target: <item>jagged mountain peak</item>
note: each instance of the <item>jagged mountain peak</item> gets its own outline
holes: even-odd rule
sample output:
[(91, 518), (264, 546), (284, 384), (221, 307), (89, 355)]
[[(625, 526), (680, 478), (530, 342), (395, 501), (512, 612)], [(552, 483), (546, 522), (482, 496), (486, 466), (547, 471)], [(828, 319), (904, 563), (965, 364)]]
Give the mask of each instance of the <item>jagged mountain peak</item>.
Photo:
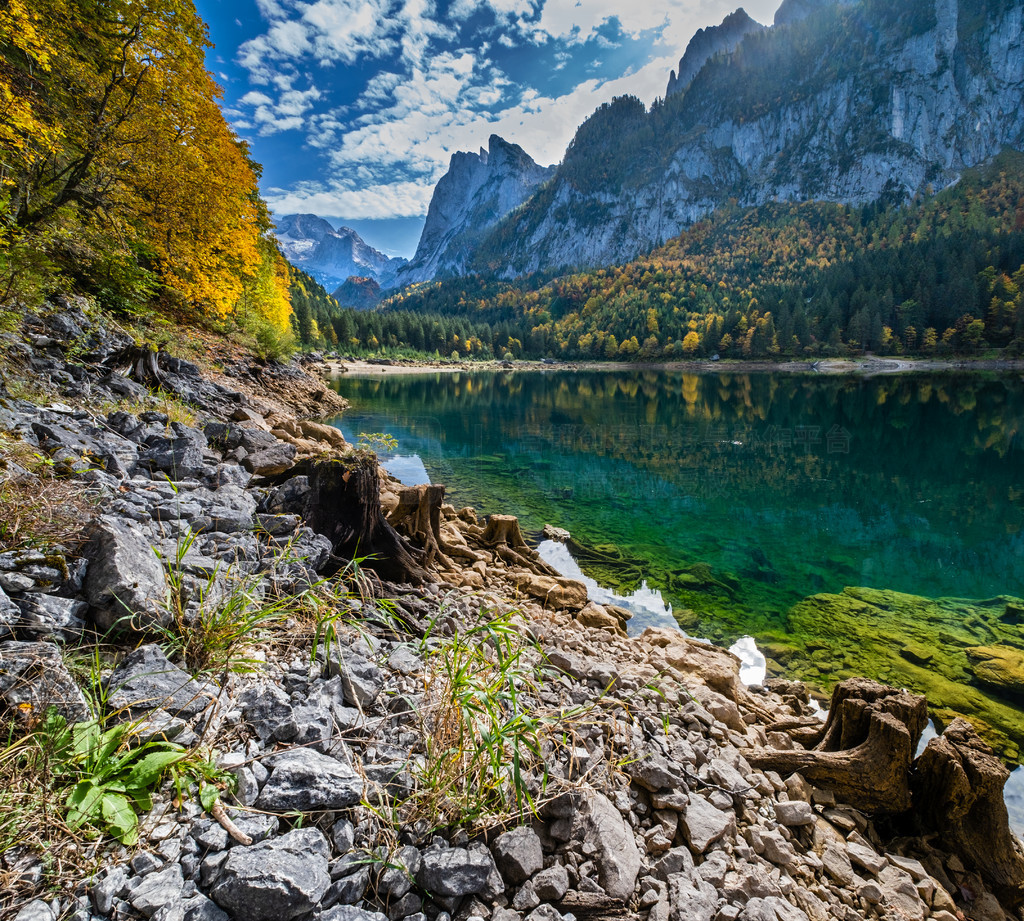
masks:
[(465, 270), (480, 236), (528, 198), (538, 186), (553, 174), (554, 167), (541, 167), (518, 145), (492, 133), (486, 149), (481, 148), (479, 153), (457, 152), (452, 154), (449, 169), (435, 187), (418, 247), (411, 262), (399, 271), (398, 281), (406, 285), (444, 274), (458, 274)]
[[(707, 27), (697, 31), (691, 39), (679, 63), (678, 75), (675, 71), (671, 72), (665, 98), (684, 91), (710, 58), (719, 53), (732, 53), (741, 41), (750, 33), (762, 30), (766, 27), (752, 19), (741, 6), (725, 17), (720, 25)], [(799, 0), (799, 2), (814, 2), (814, 0)]]
[(335, 287), (351, 276), (369, 276), (385, 287), (393, 285), (396, 271), (406, 264), (407, 260), (389, 257), (367, 244), (354, 229), (345, 226), (335, 229), (327, 220), (312, 214), (293, 214), (282, 216), (277, 223), (277, 237), (285, 256), (294, 264), (310, 274), (329, 289)]
[[(986, 162), (1005, 148), (1024, 149), (1024, 0), (786, 0), (777, 25), (744, 36), (733, 52), (706, 52), (717, 36), (713, 29), (697, 34), (683, 58), (704, 61), (685, 88), (676, 74), (675, 91), (646, 110), (639, 100), (623, 96), (599, 108), (579, 129), (554, 177), (477, 243), (472, 270), (512, 277), (533, 272), (598, 266), (628, 261), (680, 232), (732, 200), (743, 206), (814, 199), (858, 205), (883, 200), (893, 204), (955, 183), (964, 169)], [(742, 13), (731, 22), (741, 26), (748, 18)]]

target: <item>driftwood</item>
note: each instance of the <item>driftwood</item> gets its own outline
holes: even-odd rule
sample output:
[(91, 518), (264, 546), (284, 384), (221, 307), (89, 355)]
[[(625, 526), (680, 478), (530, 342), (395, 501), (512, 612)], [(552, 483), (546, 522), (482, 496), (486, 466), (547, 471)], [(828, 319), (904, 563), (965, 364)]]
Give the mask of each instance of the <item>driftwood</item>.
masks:
[(748, 755), (748, 761), (756, 768), (778, 771), (783, 777), (799, 771), (810, 782), (834, 792), (837, 798), (870, 813), (899, 814), (910, 808), (909, 770), (916, 746), (927, 720), (926, 698), (861, 678), (853, 678), (840, 683), (834, 691), (828, 718), (820, 734), (820, 739), (812, 750), (787, 750), (759, 749)]
[(362, 458), (349, 462), (327, 461), (313, 463), (308, 470), (310, 490), (306, 498), (303, 516), (307, 525), (331, 540), (334, 555), (342, 562), (361, 557), (363, 565), (388, 581), (421, 584), (430, 578), (421, 561), (423, 554), (411, 546), (384, 518), (381, 507), (380, 486), (375, 458)]
[(931, 740), (915, 763), (911, 782), (914, 800), (914, 819), (923, 834), (938, 833), (940, 846), (954, 853), (975, 869), (1004, 902), (1016, 907), (1024, 903), (1024, 853), (1009, 827), (1003, 791), (1009, 772), (966, 720), (959, 718), (953, 720), (940, 737)]

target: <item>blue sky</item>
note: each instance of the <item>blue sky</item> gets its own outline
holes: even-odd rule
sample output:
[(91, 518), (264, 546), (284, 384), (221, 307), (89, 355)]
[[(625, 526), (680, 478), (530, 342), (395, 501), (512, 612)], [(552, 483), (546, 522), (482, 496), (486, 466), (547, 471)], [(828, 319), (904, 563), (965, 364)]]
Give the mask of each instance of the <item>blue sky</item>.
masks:
[[(368, 242), (390, 255), (412, 255), (435, 183), (446, 170), (452, 152), (485, 147), (492, 132), (520, 145), (541, 164), (558, 163), (576, 128), (599, 104), (629, 92), (649, 103), (660, 96), (690, 37), (699, 28), (721, 22), (736, 0), (197, 0), (197, 9), (209, 25), (214, 46), (207, 64), (224, 88), (225, 114), (264, 167), (262, 192), (276, 214), (311, 212), (356, 229)], [(770, 24), (779, 0), (753, 0), (743, 5), (752, 18)]]

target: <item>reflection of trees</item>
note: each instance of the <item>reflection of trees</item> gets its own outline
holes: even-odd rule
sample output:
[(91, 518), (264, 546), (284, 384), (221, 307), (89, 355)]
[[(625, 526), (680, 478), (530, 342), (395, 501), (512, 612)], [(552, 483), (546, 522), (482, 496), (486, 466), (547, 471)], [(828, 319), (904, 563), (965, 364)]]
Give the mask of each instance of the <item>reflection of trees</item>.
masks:
[[(411, 419), (431, 417), (446, 448), (462, 456), (493, 455), (494, 465), (477, 463), (476, 479), (493, 481), (487, 493), (512, 497), (518, 489), (525, 503), (536, 507), (538, 490), (553, 508), (574, 493), (577, 504), (600, 502), (600, 489), (630, 501), (628, 490), (654, 490), (662, 497), (651, 505), (651, 514), (701, 515), (725, 521), (739, 514), (760, 523), (762, 535), (773, 521), (791, 520), (795, 527), (821, 528), (822, 509), (853, 509), (829, 538), (838, 544), (866, 541), (866, 528), (897, 517), (905, 534), (910, 529), (920, 541), (907, 554), (932, 552), (930, 542), (949, 536), (964, 548), (1002, 540), (1019, 531), (1023, 518), (1021, 461), (1024, 388), (1020, 381), (976, 375), (887, 376), (872, 379), (765, 374), (670, 374), (647, 372), (439, 375), (344, 381), (344, 392), (356, 406), (369, 404)], [(799, 530), (786, 539), (801, 540)]]

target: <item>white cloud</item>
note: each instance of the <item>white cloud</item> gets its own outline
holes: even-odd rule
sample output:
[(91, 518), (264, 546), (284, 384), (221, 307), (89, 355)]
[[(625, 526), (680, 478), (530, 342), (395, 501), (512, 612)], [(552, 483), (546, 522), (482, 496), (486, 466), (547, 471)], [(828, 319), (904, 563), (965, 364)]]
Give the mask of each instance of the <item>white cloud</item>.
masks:
[(302, 183), (292, 189), (271, 188), (264, 196), (273, 211), (278, 214), (305, 213), (342, 216), (349, 220), (401, 217), (417, 217), (425, 214), (433, 189), (432, 183), (406, 181), (349, 188), (339, 183), (330, 184)]

